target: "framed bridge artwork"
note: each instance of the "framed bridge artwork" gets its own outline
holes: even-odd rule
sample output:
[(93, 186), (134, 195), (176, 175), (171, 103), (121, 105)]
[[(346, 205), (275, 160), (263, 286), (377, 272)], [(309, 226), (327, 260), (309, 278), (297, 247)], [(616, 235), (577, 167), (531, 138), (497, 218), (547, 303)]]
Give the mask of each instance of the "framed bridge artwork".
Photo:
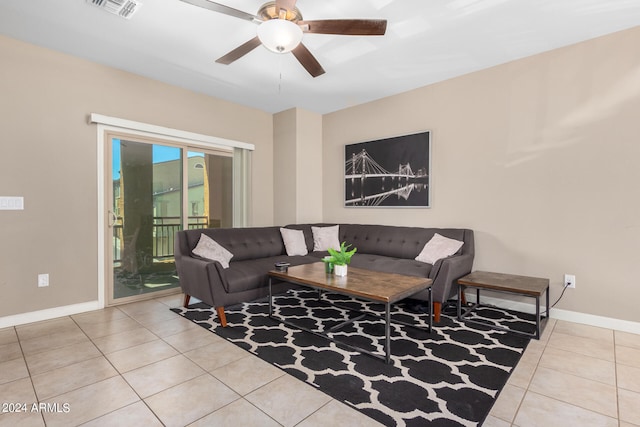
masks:
[(431, 140), (429, 131), (419, 133), (345, 145), (345, 195), (344, 202), (346, 207), (391, 207), (430, 208)]

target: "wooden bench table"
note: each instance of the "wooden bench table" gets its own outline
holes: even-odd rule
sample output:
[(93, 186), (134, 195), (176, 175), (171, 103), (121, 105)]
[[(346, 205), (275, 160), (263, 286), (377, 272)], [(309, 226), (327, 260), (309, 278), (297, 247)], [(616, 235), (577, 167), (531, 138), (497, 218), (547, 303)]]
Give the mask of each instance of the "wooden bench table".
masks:
[[(495, 328), (538, 339), (540, 338), (543, 319), (545, 326), (549, 316), (549, 279), (481, 271), (475, 271), (457, 280), (459, 286), (458, 293), (457, 314), (458, 320), (487, 326), (488, 323), (467, 318), (476, 308), (480, 307), (480, 290), (488, 290), (513, 294), (535, 298), (536, 310), (536, 327), (534, 333), (529, 333), (498, 325), (490, 325)], [(476, 303), (462, 312), (462, 302), (465, 288), (476, 288)], [(541, 316), (540, 309), (540, 297), (546, 293), (546, 316)]]

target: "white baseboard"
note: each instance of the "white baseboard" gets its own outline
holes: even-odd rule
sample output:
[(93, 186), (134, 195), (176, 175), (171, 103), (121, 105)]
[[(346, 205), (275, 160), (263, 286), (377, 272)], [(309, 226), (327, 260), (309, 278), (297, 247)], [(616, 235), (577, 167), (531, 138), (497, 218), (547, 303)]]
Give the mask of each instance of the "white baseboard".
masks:
[(550, 317), (562, 320), (594, 326), (621, 331), (636, 334), (640, 334), (640, 323), (618, 319), (564, 310), (554, 308), (551, 311)]
[(102, 304), (98, 300), (88, 302), (58, 307), (31, 312), (8, 316), (0, 317), (0, 329), (29, 323), (47, 320), (86, 312), (96, 310), (103, 308)]
[[(76, 304), (20, 314), (10, 316), (0, 317), (0, 329), (8, 327), (41, 321), (97, 310), (103, 308), (98, 300), (89, 302)], [(632, 333), (640, 335), (640, 323), (618, 319), (599, 316), (559, 309), (551, 309), (550, 317), (561, 320)], [(483, 303), (527, 313), (535, 313), (535, 305), (528, 303), (486, 296), (480, 297)], [(466, 299), (470, 302), (475, 302), (475, 294), (469, 293)], [(541, 305), (541, 312), (544, 313), (545, 307)], [(192, 296), (192, 303), (198, 302)]]
[[(618, 319), (565, 310), (552, 308), (550, 312), (550, 318), (604, 328), (637, 334), (640, 334), (640, 323)], [(503, 308), (528, 313), (535, 313), (535, 304), (481, 295), (481, 300), (482, 304), (494, 305)], [(466, 296), (468, 302), (475, 302), (475, 293), (468, 292)], [(545, 314), (546, 308), (543, 304), (545, 301), (541, 301), (541, 313)]]

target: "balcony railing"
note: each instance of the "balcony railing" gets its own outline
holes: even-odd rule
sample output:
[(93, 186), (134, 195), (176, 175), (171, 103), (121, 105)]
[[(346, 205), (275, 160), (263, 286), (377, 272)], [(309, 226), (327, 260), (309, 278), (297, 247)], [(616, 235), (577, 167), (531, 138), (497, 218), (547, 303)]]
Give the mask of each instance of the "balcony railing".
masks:
[[(177, 231), (181, 230), (180, 217), (153, 217), (153, 259), (160, 260), (170, 258), (174, 256), (174, 247), (175, 235)], [(123, 234), (122, 217), (118, 217), (117, 221), (113, 227), (113, 254), (114, 262), (120, 262), (122, 253), (124, 238)], [(207, 217), (203, 216), (190, 216), (188, 219), (188, 229), (201, 229), (208, 228), (210, 224)]]

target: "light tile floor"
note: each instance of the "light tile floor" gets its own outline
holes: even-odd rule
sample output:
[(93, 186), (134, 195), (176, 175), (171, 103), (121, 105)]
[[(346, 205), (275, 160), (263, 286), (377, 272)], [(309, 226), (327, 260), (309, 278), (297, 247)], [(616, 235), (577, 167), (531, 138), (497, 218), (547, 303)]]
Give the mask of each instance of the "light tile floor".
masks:
[(526, 427), (535, 426), (554, 427), (579, 426), (583, 427), (596, 426), (627, 427), (640, 426), (640, 335), (551, 319), (540, 341), (532, 340), (515, 370), (493, 407), (484, 425), (491, 427), (513, 426)]
[[(77, 315), (0, 330), (0, 426), (102, 426), (125, 425), (163, 426), (375, 426), (374, 421), (168, 310), (180, 304), (181, 296), (177, 295)], [(484, 426), (608, 426), (625, 427), (640, 426), (640, 335), (551, 320), (540, 341), (532, 341), (485, 422)]]

